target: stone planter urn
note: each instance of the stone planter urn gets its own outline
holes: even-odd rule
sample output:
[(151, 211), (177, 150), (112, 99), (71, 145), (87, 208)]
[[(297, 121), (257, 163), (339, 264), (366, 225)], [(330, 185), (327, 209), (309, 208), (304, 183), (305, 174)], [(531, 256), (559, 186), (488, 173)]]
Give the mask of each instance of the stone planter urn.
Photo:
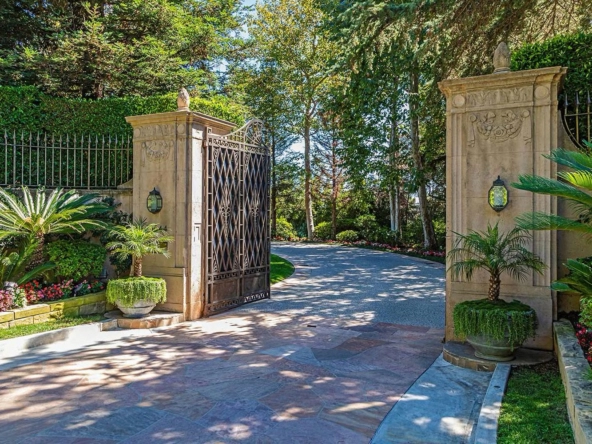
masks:
[(120, 311), (123, 313), (124, 317), (131, 318), (141, 318), (148, 315), (152, 311), (156, 305), (154, 302), (147, 300), (139, 300), (134, 303), (133, 306), (126, 306), (117, 299), (116, 304)]
[(515, 352), (521, 345), (521, 343), (517, 343), (511, 344), (507, 338), (499, 340), (487, 335), (468, 335), (466, 339), (474, 348), (476, 357), (488, 360), (503, 362), (515, 359)]

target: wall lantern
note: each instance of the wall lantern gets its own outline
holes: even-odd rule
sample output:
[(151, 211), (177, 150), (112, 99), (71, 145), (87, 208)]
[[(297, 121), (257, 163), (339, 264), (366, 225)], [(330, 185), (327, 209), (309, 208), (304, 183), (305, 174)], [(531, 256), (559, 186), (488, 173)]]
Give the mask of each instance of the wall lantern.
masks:
[(493, 186), (489, 189), (488, 198), (489, 204), (491, 208), (498, 212), (502, 211), (507, 206), (508, 202), (508, 190), (505, 185), (503, 179), (502, 181), (499, 175), (498, 178), (493, 182)]
[(163, 200), (161, 195), (159, 191), (155, 187), (151, 192), (150, 190), (147, 200), (147, 210), (154, 214), (160, 212), (163, 206)]

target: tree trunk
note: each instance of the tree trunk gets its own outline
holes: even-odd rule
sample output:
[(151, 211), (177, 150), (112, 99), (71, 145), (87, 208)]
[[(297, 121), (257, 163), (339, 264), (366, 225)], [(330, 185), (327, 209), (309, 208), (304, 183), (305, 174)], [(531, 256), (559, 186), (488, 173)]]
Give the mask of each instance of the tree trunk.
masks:
[(331, 154), (331, 172), (332, 178), (331, 211), (331, 239), (335, 240), (337, 232), (337, 202), (339, 190), (339, 167), (337, 159), (336, 151), (337, 141), (332, 139)]
[(304, 153), (305, 175), (305, 208), (307, 231), (307, 236), (308, 240), (313, 240), (314, 234), (314, 224), (312, 206), (312, 197), (311, 180), (312, 176), (311, 169), (311, 133), (310, 135), (311, 125), (310, 118), (306, 115), (304, 123)]
[(488, 300), (492, 301), (496, 301), (499, 300), (500, 292), (501, 281), (500, 276), (499, 274), (491, 274), (490, 276), (489, 285)]
[(275, 137), (272, 131), (271, 155), (272, 167), (272, 171), (271, 198), (271, 206), (270, 210), (271, 214), (271, 229), (274, 236), (278, 235), (277, 234), (277, 216), (276, 212), (277, 196), (277, 183), (276, 160), (276, 154)]
[(134, 258), (133, 271), (133, 276), (136, 277), (141, 277), (142, 275), (142, 258), (140, 257), (136, 257), (138, 258)]
[(24, 268), (29, 271), (45, 263), (44, 246), (45, 238), (43, 233), (37, 233), (35, 236), (35, 241), (37, 242), (37, 246), (34, 251), (30, 259), (29, 264)]
[(419, 108), (419, 76), (415, 69), (411, 73), (409, 106), (411, 122), (410, 134), (411, 138), (412, 156), (414, 163), (414, 167), (418, 180), (418, 193), (419, 209), (422, 223), (424, 238), (424, 247), (427, 249), (437, 249), (437, 243), (432, 220), (429, 211), (427, 197), (427, 192), (420, 149), (419, 128), (419, 118), (418, 114)]

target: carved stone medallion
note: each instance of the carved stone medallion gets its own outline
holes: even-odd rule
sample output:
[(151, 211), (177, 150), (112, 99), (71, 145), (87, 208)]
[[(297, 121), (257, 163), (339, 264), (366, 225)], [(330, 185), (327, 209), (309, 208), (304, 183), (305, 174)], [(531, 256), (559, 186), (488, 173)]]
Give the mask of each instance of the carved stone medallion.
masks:
[(154, 140), (152, 141), (146, 141), (142, 142), (142, 146), (145, 151), (147, 156), (149, 160), (155, 161), (167, 159), (174, 146), (174, 140)]

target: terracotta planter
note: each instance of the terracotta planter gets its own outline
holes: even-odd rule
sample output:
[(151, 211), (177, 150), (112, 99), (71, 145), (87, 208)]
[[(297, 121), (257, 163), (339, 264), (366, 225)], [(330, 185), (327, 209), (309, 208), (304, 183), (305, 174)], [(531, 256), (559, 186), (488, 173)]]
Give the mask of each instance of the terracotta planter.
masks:
[(474, 336), (467, 336), (467, 341), (472, 345), (475, 350), (475, 355), (476, 357), (493, 361), (510, 361), (515, 359), (515, 351), (522, 345), (518, 343), (511, 344), (506, 337), (501, 340), (497, 340), (487, 335), (478, 335)]
[(135, 302), (133, 306), (123, 306), (118, 299), (116, 303), (117, 307), (123, 312), (124, 317), (131, 318), (141, 318), (149, 314), (154, 308), (156, 304), (150, 301), (146, 300), (139, 300)]

